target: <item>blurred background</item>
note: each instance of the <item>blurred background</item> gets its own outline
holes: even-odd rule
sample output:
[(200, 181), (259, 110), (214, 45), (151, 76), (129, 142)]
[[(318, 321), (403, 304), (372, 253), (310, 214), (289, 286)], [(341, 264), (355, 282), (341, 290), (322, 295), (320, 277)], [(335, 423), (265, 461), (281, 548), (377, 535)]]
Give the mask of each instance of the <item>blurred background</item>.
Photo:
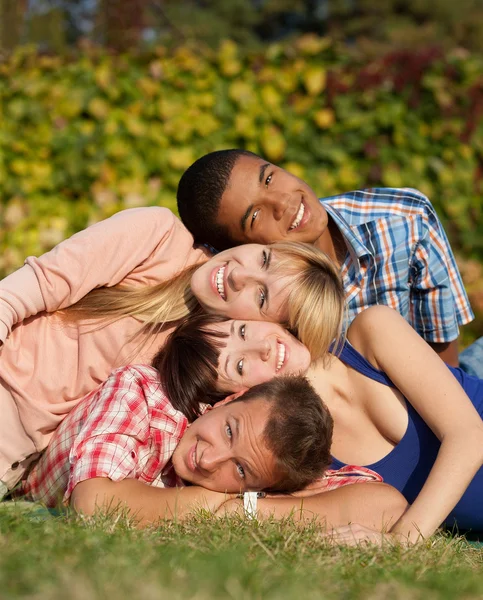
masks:
[(371, 186), (416, 187), (429, 196), (445, 226), (478, 318), (465, 334), (464, 343), (483, 333), (483, 0), (192, 0), (0, 0), (0, 253), (0, 276), (17, 268), (28, 254), (41, 254), (70, 234), (123, 208), (160, 203), (176, 211), (176, 185), (182, 173), (198, 156), (218, 148), (244, 147), (284, 166), (309, 182), (320, 197)]

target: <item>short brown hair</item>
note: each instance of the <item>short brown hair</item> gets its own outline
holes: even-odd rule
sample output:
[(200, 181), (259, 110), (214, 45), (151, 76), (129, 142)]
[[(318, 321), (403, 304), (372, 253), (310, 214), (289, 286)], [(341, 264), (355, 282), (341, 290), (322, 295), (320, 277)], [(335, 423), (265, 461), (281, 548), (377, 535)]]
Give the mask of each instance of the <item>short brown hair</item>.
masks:
[(234, 402), (240, 402), (258, 399), (269, 403), (269, 417), (263, 433), (263, 439), (268, 449), (272, 452), (275, 459), (277, 476), (276, 483), (265, 491), (289, 493), (301, 489), (314, 480), (321, 477), (331, 463), (330, 447), (332, 442), (333, 420), (327, 408), (308, 380), (302, 376), (280, 376), (262, 384), (255, 386)]

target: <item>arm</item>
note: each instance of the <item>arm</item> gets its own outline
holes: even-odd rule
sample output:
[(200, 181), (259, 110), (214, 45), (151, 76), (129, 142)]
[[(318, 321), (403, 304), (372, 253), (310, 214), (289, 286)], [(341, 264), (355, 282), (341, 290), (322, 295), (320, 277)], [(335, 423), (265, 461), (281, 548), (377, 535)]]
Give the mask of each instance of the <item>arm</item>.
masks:
[(459, 363), (458, 354), (458, 341), (457, 339), (450, 342), (442, 343), (428, 343), (431, 347), (439, 356), (444, 362), (454, 367), (458, 367)]
[(133, 518), (138, 527), (146, 526), (161, 520), (183, 519), (193, 515), (198, 509), (205, 509), (214, 512), (227, 500), (227, 494), (215, 492), (194, 486), (175, 488), (156, 488), (134, 479), (126, 479), (117, 483), (107, 478), (93, 478), (81, 482), (76, 485), (71, 495), (70, 504), (75, 511), (87, 515), (93, 515), (97, 510), (113, 511), (122, 513), (127, 512), (129, 517)]
[[(326, 527), (328, 531), (355, 522), (364, 526), (381, 531), (387, 529), (399, 519), (407, 507), (406, 499), (393, 487), (380, 483), (361, 483), (353, 485), (347, 485), (331, 491), (324, 492), (301, 498), (295, 498), (291, 496), (268, 498), (258, 500), (257, 517), (261, 519), (269, 518), (282, 519), (289, 516), (293, 516), (294, 520), (301, 523), (311, 522), (315, 519)], [(229, 500), (218, 510), (217, 515), (229, 514), (233, 512), (243, 512), (243, 503), (239, 500)]]
[(376, 366), (386, 372), (397, 387), (417, 411), (441, 442), (441, 446), (432, 469), (420, 493), (412, 505), (391, 530), (395, 534), (399, 534), (413, 541), (432, 534), (460, 500), (470, 482), (483, 463), (483, 425), (480, 417), (462, 388), (443, 362), (398, 313), (387, 307), (377, 306), (365, 311), (355, 319), (349, 330), (349, 340)]
[(417, 200), (422, 212), (419, 228), (419, 241), (415, 248), (411, 263), (411, 324), (422, 337), (428, 342), (444, 361), (453, 366), (458, 366), (458, 326), (470, 322), (474, 317), (452, 250), (442, 225), (430, 201), (424, 196), (418, 193)]
[[(74, 235), (40, 257), (29, 257), (22, 268), (0, 281), (0, 341), (4, 341), (14, 325), (43, 311), (51, 312), (72, 305), (93, 289), (102, 286), (112, 286), (121, 282), (137, 268), (140, 272), (137, 277), (140, 283), (156, 283), (143, 276), (141, 265), (149, 259), (156, 265), (174, 258), (171, 249), (174, 234), (182, 227), (178, 219), (167, 209), (156, 207), (125, 210)], [(136, 275), (131, 275), (131, 280), (136, 281)], [(186, 237), (190, 239), (189, 234), (185, 231)]]

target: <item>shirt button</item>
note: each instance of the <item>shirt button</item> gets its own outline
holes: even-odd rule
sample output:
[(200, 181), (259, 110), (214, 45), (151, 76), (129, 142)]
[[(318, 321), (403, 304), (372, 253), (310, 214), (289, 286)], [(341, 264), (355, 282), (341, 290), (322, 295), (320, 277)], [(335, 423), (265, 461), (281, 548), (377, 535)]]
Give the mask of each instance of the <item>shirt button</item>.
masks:
[(11, 469), (14, 470), (15, 470), (19, 467), (20, 463), (17, 461), (15, 462), (11, 465)]

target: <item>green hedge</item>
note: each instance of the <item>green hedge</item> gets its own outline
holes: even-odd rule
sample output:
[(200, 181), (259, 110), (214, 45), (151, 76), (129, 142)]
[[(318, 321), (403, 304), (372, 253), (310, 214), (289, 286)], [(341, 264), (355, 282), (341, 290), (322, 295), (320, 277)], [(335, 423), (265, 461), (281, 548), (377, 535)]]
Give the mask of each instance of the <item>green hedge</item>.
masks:
[(81, 56), (65, 58), (37, 54), (33, 48), (23, 47), (0, 65), (0, 94), (3, 98), (0, 117), (0, 208), (3, 225), (0, 240), (0, 274), (16, 268), (27, 254), (40, 254), (71, 233), (122, 208), (147, 204), (163, 204), (175, 210), (175, 189), (181, 173), (194, 159), (211, 150), (229, 147), (245, 147), (283, 165), (309, 181), (320, 196), (376, 185), (418, 187), (431, 198), (448, 231), (454, 248), (466, 257), (483, 258), (482, 211), (481, 202), (483, 151), (483, 57), (459, 51), (444, 55), (439, 50), (397, 52), (366, 64), (327, 39), (305, 35), (294, 41), (268, 46), (263, 53), (246, 54), (232, 42), (225, 41), (216, 52), (200, 47), (157, 48), (150, 53), (115, 56), (94, 48), (84, 48)]

